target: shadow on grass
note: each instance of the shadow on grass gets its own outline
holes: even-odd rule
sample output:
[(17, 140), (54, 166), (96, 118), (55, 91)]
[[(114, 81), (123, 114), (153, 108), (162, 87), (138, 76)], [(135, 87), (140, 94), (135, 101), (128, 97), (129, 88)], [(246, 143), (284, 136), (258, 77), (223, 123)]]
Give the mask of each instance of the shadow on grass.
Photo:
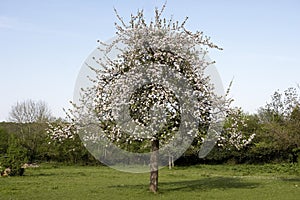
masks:
[(241, 188), (246, 189), (252, 189), (257, 187), (261, 184), (254, 182), (245, 181), (239, 178), (223, 177), (211, 177), (209, 178), (205, 178), (197, 180), (180, 181), (176, 182), (162, 182), (160, 183), (160, 187), (162, 191), (187, 191), (202, 190), (223, 189), (223, 190), (232, 188), (241, 189)]
[(29, 174), (25, 174), (24, 177), (86, 177), (87, 175), (83, 172), (80, 172), (76, 173), (43, 173)]
[[(171, 182), (159, 182), (159, 192), (162, 193), (174, 191), (205, 191), (215, 189), (219, 189), (224, 190), (233, 188), (240, 189), (251, 189), (259, 187), (260, 183), (255, 182), (251, 182), (240, 179), (242, 178), (220, 177), (208, 177), (210, 178), (206, 178), (195, 180), (190, 180)], [(141, 185), (127, 185), (109, 186), (112, 188), (120, 188), (124, 189), (143, 188), (148, 187), (146, 186), (148, 185), (145, 184)]]
[(291, 182), (299, 182), (300, 184), (300, 177), (296, 177), (294, 178), (281, 178), (282, 181)]

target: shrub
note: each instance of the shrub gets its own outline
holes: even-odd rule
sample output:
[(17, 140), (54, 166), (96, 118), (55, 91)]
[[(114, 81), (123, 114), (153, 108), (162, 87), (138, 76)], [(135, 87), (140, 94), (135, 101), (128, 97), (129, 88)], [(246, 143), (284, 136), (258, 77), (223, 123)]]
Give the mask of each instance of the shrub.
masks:
[(27, 151), (14, 136), (11, 136), (9, 140), (9, 146), (7, 150), (6, 155), (2, 156), (0, 162), (2, 167), (1, 172), (7, 168), (11, 168), (9, 169), (11, 170), (9, 174), (11, 176), (21, 176), (24, 174), (24, 170), (26, 170), (21, 166), (28, 161), (27, 155)]

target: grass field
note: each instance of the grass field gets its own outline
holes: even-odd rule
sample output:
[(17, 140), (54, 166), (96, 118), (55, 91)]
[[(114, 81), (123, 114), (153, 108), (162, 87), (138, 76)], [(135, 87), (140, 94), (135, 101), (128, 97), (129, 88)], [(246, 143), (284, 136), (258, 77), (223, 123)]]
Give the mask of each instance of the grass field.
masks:
[(42, 199), (54, 199), (58, 200), (71, 199), (149, 199), (224, 199), (236, 199), (241, 200), (245, 199), (264, 200), (300, 200), (300, 172), (299, 165), (202, 165), (187, 167), (176, 167), (171, 170), (165, 168), (159, 171), (159, 191), (156, 195), (148, 192), (149, 174), (135, 174), (120, 172), (110, 168), (102, 166), (65, 166), (47, 163), (49, 164), (43, 164), (38, 168), (26, 169), (24, 177), (0, 177), (0, 200), (17, 199), (23, 200)]

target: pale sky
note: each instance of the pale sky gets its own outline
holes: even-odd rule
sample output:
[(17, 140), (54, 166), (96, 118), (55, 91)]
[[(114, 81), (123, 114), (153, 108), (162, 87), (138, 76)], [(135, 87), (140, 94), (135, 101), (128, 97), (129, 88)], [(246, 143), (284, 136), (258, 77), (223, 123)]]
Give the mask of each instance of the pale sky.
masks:
[[(109, 0), (103, 1), (89, 0), (85, 1), (73, 0), (53, 0), (49, 1), (31, 0), (0, 0), (0, 89), (1, 93), (0, 108), (0, 121), (5, 121), (12, 106), (18, 101), (22, 101), (27, 99), (40, 100), (47, 102), (55, 117), (64, 117), (62, 109), (70, 107), (69, 102), (73, 97), (73, 92), (77, 76), (83, 62), (97, 46), (97, 40), (105, 41), (114, 36), (115, 31), (114, 24), (117, 20), (113, 11), (114, 6), (127, 22), (131, 13), (135, 13), (139, 8), (144, 9), (147, 19), (153, 18), (153, 11), (156, 6), (160, 7), (166, 1), (136, 0)], [(294, 0), (253, 1), (213, 0), (168, 0), (164, 16), (173, 18), (182, 21), (188, 15), (187, 28), (193, 31), (199, 30), (210, 36), (212, 41), (223, 48), (223, 51), (212, 50), (209, 55), (215, 62), (225, 88), (234, 77), (231, 95), (235, 100), (234, 105), (242, 107), (246, 111), (252, 113), (265, 104), (276, 90), (283, 90), (289, 87), (295, 87), (300, 80), (300, 1)]]

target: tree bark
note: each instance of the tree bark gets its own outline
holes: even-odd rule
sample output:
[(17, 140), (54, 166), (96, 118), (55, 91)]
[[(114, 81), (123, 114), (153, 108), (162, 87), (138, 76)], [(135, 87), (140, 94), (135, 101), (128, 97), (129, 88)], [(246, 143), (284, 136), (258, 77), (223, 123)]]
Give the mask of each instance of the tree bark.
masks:
[(158, 190), (158, 160), (159, 140), (153, 140), (151, 143), (151, 151), (152, 151), (150, 159), (150, 188), (149, 186), (150, 191), (154, 192), (155, 194)]

